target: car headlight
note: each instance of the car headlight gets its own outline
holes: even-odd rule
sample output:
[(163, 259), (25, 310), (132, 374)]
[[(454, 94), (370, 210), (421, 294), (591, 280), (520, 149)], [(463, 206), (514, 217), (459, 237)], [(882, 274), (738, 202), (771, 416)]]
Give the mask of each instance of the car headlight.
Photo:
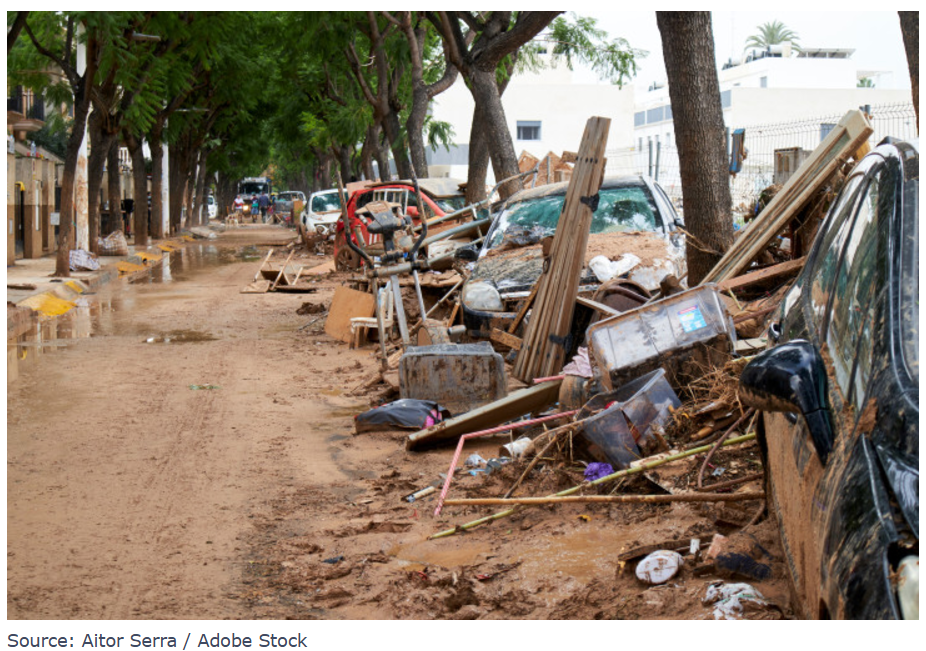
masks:
[(904, 558), (900, 563), (898, 572), (897, 593), (902, 615), (905, 620), (919, 620), (919, 567), (918, 556), (911, 555)]
[(488, 311), (495, 311), (499, 312), (505, 310), (503, 305), (499, 292), (491, 283), (483, 281), (477, 281), (464, 286), (462, 300), (465, 306), (473, 310)]

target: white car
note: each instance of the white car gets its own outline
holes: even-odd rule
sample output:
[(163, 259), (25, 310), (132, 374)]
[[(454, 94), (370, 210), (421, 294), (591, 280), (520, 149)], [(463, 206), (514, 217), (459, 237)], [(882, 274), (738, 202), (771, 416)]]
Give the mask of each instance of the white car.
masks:
[(207, 198), (207, 203), (208, 219), (215, 219), (217, 216), (217, 204), (214, 196), (210, 194)]
[(321, 234), (334, 234), (336, 223), (341, 213), (341, 207), (336, 188), (312, 193), (308, 202), (301, 215), (300, 222), (307, 231), (315, 231)]

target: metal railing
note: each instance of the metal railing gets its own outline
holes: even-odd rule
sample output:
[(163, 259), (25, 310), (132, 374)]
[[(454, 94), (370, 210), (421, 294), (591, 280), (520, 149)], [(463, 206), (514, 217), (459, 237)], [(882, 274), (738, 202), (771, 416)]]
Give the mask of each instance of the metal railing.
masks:
[[(747, 156), (742, 165), (742, 169), (731, 181), (734, 215), (741, 215), (752, 211), (759, 193), (774, 182), (776, 150), (797, 148), (811, 153), (844, 114), (835, 114), (778, 123), (757, 125), (729, 125), (729, 133), (738, 128), (745, 128), (745, 144)], [(651, 147), (613, 149), (606, 152), (608, 160), (605, 174), (645, 174), (656, 178), (677, 207), (681, 209), (682, 193), (677, 148), (654, 142)], [(868, 142), (872, 147), (888, 136), (904, 139), (917, 138), (916, 114), (912, 103), (865, 107), (874, 131)], [(724, 165), (729, 165), (729, 141), (728, 137), (728, 158)]]

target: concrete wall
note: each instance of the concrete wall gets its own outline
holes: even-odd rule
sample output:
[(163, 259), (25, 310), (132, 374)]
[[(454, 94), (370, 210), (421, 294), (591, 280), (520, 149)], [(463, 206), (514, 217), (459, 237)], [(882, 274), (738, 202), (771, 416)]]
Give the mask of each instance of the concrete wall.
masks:
[(54, 162), (46, 159), (27, 157), (16, 157), (8, 152), (7, 157), (8, 197), (7, 264), (13, 264), (16, 258), (15, 245), (15, 223), (17, 199), (21, 186), (24, 191), (23, 246), (22, 258), (37, 258), (56, 251), (54, 232), (50, 217), (54, 207), (54, 194), (57, 176)]

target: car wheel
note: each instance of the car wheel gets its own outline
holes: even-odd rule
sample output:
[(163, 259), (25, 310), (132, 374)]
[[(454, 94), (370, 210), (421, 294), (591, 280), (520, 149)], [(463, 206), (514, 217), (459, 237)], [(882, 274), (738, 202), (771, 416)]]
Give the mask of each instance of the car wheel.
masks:
[(354, 271), (360, 269), (360, 256), (347, 245), (343, 232), (336, 237), (335, 247), (337, 251), (335, 258), (335, 268), (339, 271)]

